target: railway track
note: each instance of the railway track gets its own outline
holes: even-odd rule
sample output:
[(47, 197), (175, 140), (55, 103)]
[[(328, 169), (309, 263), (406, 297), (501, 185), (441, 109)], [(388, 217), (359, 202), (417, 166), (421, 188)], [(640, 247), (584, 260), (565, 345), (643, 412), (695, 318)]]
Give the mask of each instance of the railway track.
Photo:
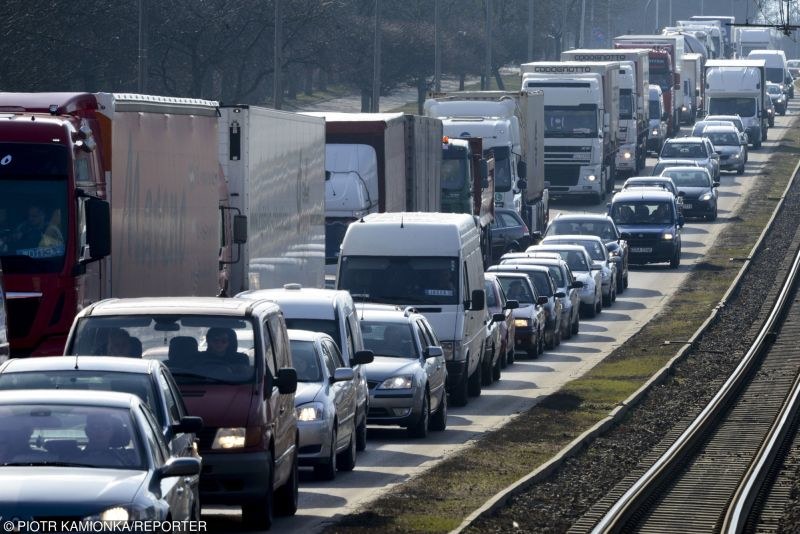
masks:
[(654, 460), (642, 476), (631, 476), (624, 480), (604, 499), (599, 502), (571, 528), (570, 532), (662, 532), (675, 533), (764, 531), (773, 529), (781, 511), (776, 509), (786, 499), (774, 498), (784, 490), (770, 491), (796, 430), (798, 406), (800, 402), (800, 350), (800, 304), (795, 297), (800, 267), (800, 253), (796, 253), (788, 268), (775, 304), (740, 364), (718, 393), (687, 429), (673, 440), (669, 439), (649, 456)]

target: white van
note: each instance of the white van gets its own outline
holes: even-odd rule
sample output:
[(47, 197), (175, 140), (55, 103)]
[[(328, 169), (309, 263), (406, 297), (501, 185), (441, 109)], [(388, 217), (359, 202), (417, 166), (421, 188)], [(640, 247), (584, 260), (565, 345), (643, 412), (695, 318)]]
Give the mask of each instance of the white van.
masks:
[(788, 68), (788, 64), (784, 50), (752, 50), (747, 57), (749, 59), (761, 59), (765, 60), (766, 80), (780, 85), (782, 91), (788, 96), (793, 96), (793, 84), (790, 80), (790, 76)]
[(484, 274), (480, 245), (480, 237), (472, 216), (467, 214), (415, 213), (374, 213), (349, 226), (342, 243), (337, 276), (337, 289), (349, 290), (354, 299), (413, 307), (428, 319), (444, 349), (448, 374), (447, 387), (453, 405), (466, 405), (468, 395), (477, 396), (481, 391), (481, 375), (485, 330), (484, 326), (485, 312)]

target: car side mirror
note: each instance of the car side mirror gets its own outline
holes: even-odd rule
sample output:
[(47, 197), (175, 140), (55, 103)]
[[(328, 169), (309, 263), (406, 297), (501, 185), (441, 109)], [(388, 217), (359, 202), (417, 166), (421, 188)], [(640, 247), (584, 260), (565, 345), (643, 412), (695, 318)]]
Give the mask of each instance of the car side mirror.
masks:
[(545, 305), (549, 302), (549, 298), (546, 296), (539, 296), (537, 300), (537, 304), (540, 305)]
[(359, 365), (372, 363), (374, 360), (374, 352), (370, 350), (359, 350), (361, 351), (356, 351), (351, 361), (351, 365)]
[(580, 289), (584, 287), (584, 282), (580, 280), (576, 280), (571, 283), (570, 288), (575, 289)]
[(276, 381), (278, 388), (280, 394), (291, 394), (296, 392), (297, 386), (297, 371), (293, 368), (282, 368), (278, 370)]
[(355, 378), (355, 373), (353, 369), (349, 367), (342, 367), (334, 369), (334, 374), (331, 378), (331, 383), (340, 382), (346, 382), (351, 381)]
[(622, 232), (621, 234), (621, 238), (624, 240), (630, 240), (631, 235), (627, 232)]
[(444, 355), (442, 347), (438, 346), (429, 346), (424, 349), (423, 354), (426, 359), (431, 358), (436, 358), (441, 357)]
[(593, 264), (590, 269), (593, 271), (597, 271), (602, 270), (602, 266), (594, 264)]
[(531, 232), (531, 236), (535, 244), (536, 243), (537, 243), (543, 239), (543, 235), (541, 231), (538, 230)]
[(554, 296), (557, 298), (564, 298), (566, 297), (566, 293), (562, 291), (558, 291), (554, 293)]
[(469, 306), (470, 311), (481, 311), (485, 309), (485, 293), (483, 289), (476, 289), (472, 291), (471, 295), (470, 308)]
[(160, 479), (172, 477), (187, 476), (192, 476), (199, 475), (201, 470), (201, 464), (199, 459), (191, 457), (170, 457), (164, 465), (156, 470), (156, 477)]
[(519, 307), (519, 302), (516, 300), (507, 300), (504, 309), (509, 310), (518, 309)]
[(712, 184), (712, 188), (715, 188), (720, 186), (720, 182), (716, 181), (715, 180)]
[[(520, 179), (526, 179), (527, 177), (527, 165), (525, 161), (518, 161), (517, 164), (517, 174)], [(522, 189), (522, 187), (519, 188)]]
[(202, 417), (196, 416), (185, 416), (180, 419), (180, 421), (172, 426), (172, 430), (174, 434), (189, 433), (197, 433), (202, 429), (204, 424)]
[(507, 319), (506, 318), (505, 314), (501, 313), (496, 313), (492, 315), (492, 321), (495, 322), (503, 322)]

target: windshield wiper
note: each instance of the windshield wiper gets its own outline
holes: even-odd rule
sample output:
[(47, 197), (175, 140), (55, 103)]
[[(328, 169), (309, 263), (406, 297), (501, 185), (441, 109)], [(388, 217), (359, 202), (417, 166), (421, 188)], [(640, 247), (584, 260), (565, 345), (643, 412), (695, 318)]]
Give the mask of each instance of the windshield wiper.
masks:
[(225, 384), (229, 383), (228, 381), (205, 375), (195, 373), (187, 372), (181, 372), (171, 371), (171, 373), (175, 379), (180, 378), (178, 377), (185, 378), (198, 379), (210, 383), (218, 383)]

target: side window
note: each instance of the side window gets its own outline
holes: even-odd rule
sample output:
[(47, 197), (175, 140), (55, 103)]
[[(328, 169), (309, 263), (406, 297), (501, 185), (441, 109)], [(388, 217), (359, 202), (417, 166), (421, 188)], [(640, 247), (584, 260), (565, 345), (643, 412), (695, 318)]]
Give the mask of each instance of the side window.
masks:
[(324, 344), (327, 345), (333, 359), (335, 367), (347, 367), (339, 350), (335, 343), (327, 342)]
[(181, 417), (177, 404), (175, 401), (168, 383), (162, 372), (159, 372), (157, 377), (159, 388), (167, 406), (167, 409), (170, 420), (170, 424), (174, 424), (179, 422)]
[(324, 363), (328, 370), (329, 375), (332, 377), (334, 374), (336, 366), (333, 355), (332, 356), (330, 348), (326, 342), (321, 343), (322, 353)]
[(276, 376), (276, 367), (273, 343), (273, 337), (270, 331), (268, 320), (265, 320), (262, 325), (264, 340), (264, 355), (267, 367), (272, 376)]
[(148, 429), (145, 433), (145, 437), (152, 452), (153, 457), (155, 461), (156, 467), (163, 466), (169, 456), (168, 448), (162, 437), (161, 432), (151, 413), (140, 404), (141, 413), (146, 421)]
[[(352, 313), (346, 317), (344, 321), (345, 325), (346, 342), (347, 350), (350, 360), (355, 354), (356, 350), (354, 333), (352, 327)], [(342, 351), (344, 354), (344, 349)]]
[(471, 298), (471, 289), (469, 281), (469, 276), (467, 264), (465, 260), (463, 263), (463, 288), (464, 300)]
[(420, 342), (422, 345), (423, 351), (427, 347), (433, 345), (432, 341), (429, 334), (425, 328), (425, 327), (421, 320), (415, 321), (417, 331), (420, 338)]
[(169, 373), (165, 374), (165, 378), (170, 385), (170, 389), (173, 396), (175, 400), (176, 404), (180, 417), (184, 417), (189, 413), (185, 406), (182, 396), (180, 392), (180, 388)]
[(432, 345), (436, 346), (440, 346), (440, 343), (433, 329), (427, 321), (423, 319), (421, 322), (423, 328), (428, 335), (431, 341)]
[(288, 340), (285, 323), (281, 314), (275, 313), (269, 317), (269, 322), (271, 334), (273, 338), (274, 357), (276, 368), (291, 367), (291, 360)]

